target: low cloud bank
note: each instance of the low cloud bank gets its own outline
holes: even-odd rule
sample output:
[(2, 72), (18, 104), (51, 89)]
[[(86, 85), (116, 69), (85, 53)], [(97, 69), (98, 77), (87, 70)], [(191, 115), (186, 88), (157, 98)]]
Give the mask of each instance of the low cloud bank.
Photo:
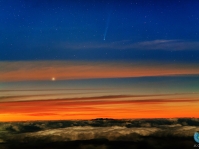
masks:
[[(196, 131), (199, 131), (199, 119), (192, 118), (186, 119), (146, 119), (124, 120), (104, 119), (100, 118), (100, 119), (91, 120), (73, 121), (54, 121), (26, 122), (4, 123), (0, 123), (0, 145), (5, 144), (14, 144), (14, 146), (19, 143), (33, 145), (38, 144), (61, 143), (70, 143), (76, 141), (83, 141), (84, 146), (81, 146), (82, 142), (79, 142), (80, 146), (77, 146), (77, 148), (109, 148), (111, 142), (115, 142), (117, 145), (117, 142), (129, 142), (131, 147), (134, 145), (139, 146), (140, 143), (149, 143), (148, 145), (156, 146), (157, 142), (164, 142), (161, 144), (168, 144), (169, 142), (166, 143), (165, 140), (169, 140), (171, 144), (173, 140), (179, 142), (176, 144), (182, 145), (182, 141), (184, 141), (185, 145), (189, 145), (194, 144), (193, 135)], [(96, 147), (96, 140), (98, 145)], [(86, 141), (92, 141), (90, 142), (85, 142)]]

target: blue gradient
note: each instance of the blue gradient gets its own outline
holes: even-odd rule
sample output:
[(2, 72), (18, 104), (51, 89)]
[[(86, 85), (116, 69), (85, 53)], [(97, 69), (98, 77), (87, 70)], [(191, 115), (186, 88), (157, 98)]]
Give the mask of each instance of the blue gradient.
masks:
[[(145, 0), (137, 1), (99, 1), (68, 1), (60, 0), (56, 1), (48, 0), (36, 1), (26, 0), (2, 0), (0, 7), (0, 61), (11, 60), (63, 60), (151, 60), (177, 62), (199, 62), (199, 46), (198, 42), (199, 38), (199, 8), (199, 1), (195, 0), (191, 1), (173, 1), (169, 0), (158, 1), (154, 0), (150, 1)], [(180, 45), (176, 43), (171, 46), (165, 42), (164, 49), (145, 49), (141, 47), (125, 48), (127, 46), (126, 41), (128, 41), (128, 45), (156, 40), (170, 40), (181, 41)], [(117, 49), (116, 41), (122, 48), (122, 50)], [(114, 45), (111, 47), (104, 47), (104, 45)], [(109, 23), (110, 17), (111, 15), (111, 22)], [(108, 39), (106, 37), (108, 30)], [(186, 49), (182, 49), (185, 45)]]

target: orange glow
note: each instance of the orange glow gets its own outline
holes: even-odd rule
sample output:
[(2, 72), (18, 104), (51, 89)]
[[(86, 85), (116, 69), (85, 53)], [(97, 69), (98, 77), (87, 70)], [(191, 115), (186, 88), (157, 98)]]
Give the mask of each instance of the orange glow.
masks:
[[(195, 65), (147, 63), (129, 63), (103, 62), (105, 63), (91, 62), (49, 61), (28, 61), (24, 62), (0, 62), (0, 82), (2, 82), (0, 93), (0, 121), (13, 121), (36, 120), (53, 120), (76, 119), (110, 118), (122, 119), (133, 118), (162, 118), (185, 117), (198, 117), (199, 98), (197, 90), (198, 86), (197, 83), (189, 82), (185, 82), (181, 79), (173, 83), (174, 78), (168, 82), (166, 80), (150, 81), (150, 78), (141, 80), (141, 79), (130, 82), (126, 79), (123, 83), (121, 78), (117, 83), (105, 79), (101, 82), (98, 80), (94, 82), (87, 80), (75, 84), (70, 79), (112, 78), (140, 77), (145, 76), (169, 76), (192, 75), (199, 74), (199, 66), (195, 64)], [(69, 80), (71, 81), (56, 81), (58, 80)]]
[(186, 75), (192, 75), (199, 74), (199, 66), (185, 64), (187, 65), (179, 64), (171, 65), (167, 64), (147, 63), (124, 63), (108, 62), (104, 63), (90, 62), (81, 62), (55, 61), (56, 62), (44, 61), (37, 62), (31, 61), (26, 62), (0, 62), (0, 81), (12, 81), (35, 80), (53, 80), (53, 81), (57, 80), (78, 79), (102, 78), (118, 78), (131, 77), (154, 76), (163, 76)]
[[(51, 100), (26, 101), (14, 102), (0, 102), (0, 121), (13, 121), (36, 120), (52, 120), (75, 119), (91, 119), (101, 117), (122, 119), (129, 118), (162, 118), (185, 117), (198, 117), (198, 112), (199, 100), (195, 98), (193, 99), (187, 99), (183, 97), (177, 98), (173, 96), (167, 99), (161, 98), (154, 99), (136, 100), (132, 99), (132, 97), (124, 96), (119, 96), (120, 100), (114, 101), (108, 97), (104, 97), (104, 99), (95, 101), (98, 98), (84, 98), (82, 101), (73, 99)], [(192, 107), (187, 109), (187, 106)]]

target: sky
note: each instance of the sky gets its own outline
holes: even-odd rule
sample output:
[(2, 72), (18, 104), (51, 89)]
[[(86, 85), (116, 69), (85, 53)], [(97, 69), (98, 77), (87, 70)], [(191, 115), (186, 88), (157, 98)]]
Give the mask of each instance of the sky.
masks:
[(184, 0), (175, 1), (171, 0), (133, 0), (117, 1), (105, 0), (99, 1), (93, 0), (71, 1), (59, 0), (55, 1), (51, 0), (0, 0), (0, 117), (0, 121), (42, 120), (79, 119), (87, 119), (103, 117), (106, 118), (160, 118), (183, 117), (198, 117), (199, 95), (199, 47), (199, 1), (195, 0), (188, 1)]

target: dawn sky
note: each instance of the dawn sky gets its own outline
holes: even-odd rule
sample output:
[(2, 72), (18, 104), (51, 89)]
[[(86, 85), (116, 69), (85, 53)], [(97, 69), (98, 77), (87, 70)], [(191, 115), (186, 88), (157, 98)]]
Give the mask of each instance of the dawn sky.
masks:
[(89, 1), (39, 0), (0, 0), (0, 121), (37, 120), (64, 119), (88, 119), (101, 117), (116, 118), (147, 118), (180, 117), (198, 117), (199, 93), (199, 1), (195, 0), (190, 1), (184, 0), (180, 1), (168, 0), (164, 0), (160, 1), (156, 0), (96, 1), (95, 0)]

